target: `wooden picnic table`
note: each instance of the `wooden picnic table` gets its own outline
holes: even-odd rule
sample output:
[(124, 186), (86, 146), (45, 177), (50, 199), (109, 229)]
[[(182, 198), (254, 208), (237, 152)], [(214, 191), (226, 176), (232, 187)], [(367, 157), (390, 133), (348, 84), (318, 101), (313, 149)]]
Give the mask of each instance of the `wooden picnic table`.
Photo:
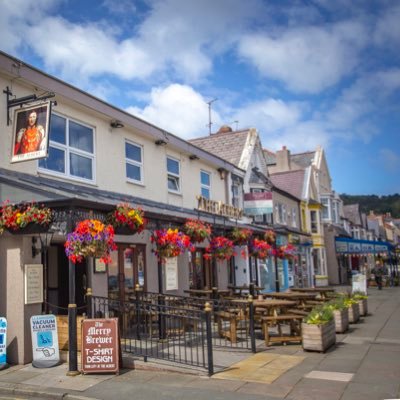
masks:
[(231, 294), (231, 290), (227, 289), (218, 289), (214, 290), (210, 289), (202, 289), (204, 290), (198, 289), (187, 289), (189, 290), (184, 290), (184, 293), (186, 293), (194, 297), (203, 297), (212, 298), (212, 297), (214, 293), (219, 297), (223, 296), (227, 296)]
[(331, 293), (335, 291), (335, 289), (331, 287), (325, 287), (305, 288), (297, 288), (293, 287), (295, 288), (290, 288), (291, 291), (296, 292), (311, 293), (315, 293), (319, 294), (322, 299), (326, 299), (328, 293)]
[(315, 299), (318, 294), (319, 293), (313, 293), (293, 292), (272, 292), (264, 294), (265, 297), (270, 297), (278, 299), (288, 300), (292, 300), (296, 302), (296, 305), (302, 308), (306, 308), (307, 306), (307, 301), (315, 300)]
[[(232, 285), (228, 285), (228, 288), (232, 290), (234, 294), (237, 294), (242, 295), (242, 293), (243, 291), (250, 292), (250, 286), (248, 285), (236, 286)], [(254, 290), (258, 295), (259, 292), (265, 288), (258, 286), (254, 286)]]

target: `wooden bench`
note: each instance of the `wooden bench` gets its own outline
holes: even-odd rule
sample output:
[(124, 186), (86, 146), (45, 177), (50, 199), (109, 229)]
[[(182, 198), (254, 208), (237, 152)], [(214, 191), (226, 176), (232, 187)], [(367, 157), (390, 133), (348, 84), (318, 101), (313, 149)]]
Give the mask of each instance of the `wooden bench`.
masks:
[[(302, 338), (301, 333), (301, 322), (303, 318), (303, 315), (293, 314), (282, 314), (275, 316), (267, 316), (261, 317), (262, 329), (264, 335), (266, 347), (272, 343), (277, 342), (285, 343), (288, 342), (301, 342)], [(269, 333), (269, 327), (276, 326), (278, 330), (278, 336), (271, 336)], [(290, 328), (290, 335), (283, 335), (282, 330), (282, 325), (288, 325)]]
[(287, 311), (292, 314), (299, 315), (303, 316), (303, 317), (308, 315), (309, 313), (309, 312), (303, 309), (288, 309)]
[[(224, 311), (220, 311), (215, 313), (216, 321), (217, 319), (218, 331), (220, 337), (224, 337), (228, 339), (233, 343), (236, 343), (237, 341), (238, 322), (247, 319), (243, 309), (237, 309), (239, 310)], [(229, 325), (227, 330), (223, 325), (224, 321), (228, 322)]]

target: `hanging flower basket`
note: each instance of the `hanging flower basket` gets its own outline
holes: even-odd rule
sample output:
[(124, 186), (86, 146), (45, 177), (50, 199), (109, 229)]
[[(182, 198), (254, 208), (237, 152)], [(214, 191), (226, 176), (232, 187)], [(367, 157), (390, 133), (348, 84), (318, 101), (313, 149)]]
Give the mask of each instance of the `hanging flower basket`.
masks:
[(211, 234), (211, 229), (210, 225), (199, 220), (187, 219), (183, 227), (183, 232), (190, 237), (192, 243), (201, 243), (205, 240), (210, 238)]
[(234, 244), (238, 246), (247, 245), (253, 233), (253, 231), (249, 229), (243, 228), (239, 228), (235, 227), (231, 233), (231, 237)]
[(78, 223), (74, 231), (67, 235), (67, 240), (64, 245), (66, 254), (73, 263), (82, 262), (85, 257), (93, 257), (100, 258), (100, 261), (106, 264), (111, 262), (110, 252), (117, 248), (114, 242), (114, 228), (110, 225), (105, 225), (99, 220), (88, 219)]
[(250, 251), (249, 254), (254, 257), (260, 259), (265, 260), (269, 255), (270, 257), (272, 248), (271, 245), (266, 242), (266, 241), (255, 238), (251, 243), (250, 247)]
[(264, 238), (267, 243), (270, 244), (274, 244), (276, 240), (276, 233), (272, 230), (267, 230), (264, 234)]
[(156, 254), (159, 259), (162, 259), (170, 257), (176, 257), (178, 256), (187, 250), (194, 251), (194, 247), (191, 242), (190, 237), (177, 229), (173, 229), (164, 229), (156, 230), (152, 233), (151, 238), (151, 242), (155, 244), (156, 248), (157, 249), (152, 251)]
[(38, 205), (34, 203), (26, 204), (18, 206), (5, 202), (1, 208), (0, 213), (0, 235), (5, 229), (14, 234), (35, 234), (45, 232), (49, 229), (50, 224), (52, 220), (52, 210), (42, 205)]
[(127, 203), (121, 203), (117, 205), (115, 210), (108, 215), (107, 219), (107, 223), (112, 225), (116, 234), (127, 235), (132, 235), (136, 233), (141, 233), (145, 228), (147, 222), (144, 217), (144, 213), (142, 209), (138, 208), (133, 208)]
[(283, 259), (291, 259), (295, 258), (295, 248), (293, 245), (289, 244), (281, 246), (279, 246), (276, 250), (276, 254), (278, 258)]
[(211, 239), (210, 244), (206, 249), (206, 253), (203, 258), (210, 259), (214, 257), (218, 260), (228, 260), (235, 255), (234, 250), (234, 242), (229, 239), (225, 237), (221, 236), (217, 236)]

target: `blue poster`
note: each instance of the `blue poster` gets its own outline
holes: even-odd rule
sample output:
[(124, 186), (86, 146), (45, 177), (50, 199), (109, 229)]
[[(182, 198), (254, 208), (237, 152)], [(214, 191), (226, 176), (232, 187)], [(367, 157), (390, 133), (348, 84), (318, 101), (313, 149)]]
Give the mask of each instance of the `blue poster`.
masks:
[(0, 318), (0, 369), (3, 369), (6, 365), (6, 357), (7, 337), (7, 322), (5, 318), (1, 317)]

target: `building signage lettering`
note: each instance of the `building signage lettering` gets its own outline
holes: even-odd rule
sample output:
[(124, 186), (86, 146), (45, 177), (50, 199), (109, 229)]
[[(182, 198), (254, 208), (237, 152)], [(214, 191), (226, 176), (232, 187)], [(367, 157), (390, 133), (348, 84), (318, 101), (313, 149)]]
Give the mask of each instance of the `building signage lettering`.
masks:
[(112, 372), (119, 372), (119, 366), (118, 318), (111, 318), (109, 319), (87, 319), (82, 321), (82, 372), (85, 373)]
[(60, 361), (57, 325), (55, 315), (50, 314), (48, 315), (40, 315), (32, 316), (30, 320), (31, 328), (33, 358), (32, 365), (39, 368), (49, 367), (58, 365)]
[(228, 218), (239, 219), (243, 218), (243, 210), (227, 204), (223, 203), (220, 201), (209, 200), (202, 196), (197, 196), (198, 204), (197, 209), (201, 211), (209, 212), (210, 213), (228, 217)]
[(6, 367), (6, 358), (7, 338), (7, 322), (6, 318), (0, 317), (0, 370)]
[(336, 253), (341, 254), (355, 254), (360, 255), (385, 253), (389, 252), (389, 245), (386, 243), (382, 243), (371, 241), (364, 241), (355, 239), (341, 238), (336, 238), (335, 245)]
[(26, 264), (25, 267), (25, 304), (34, 304), (43, 302), (43, 264)]

